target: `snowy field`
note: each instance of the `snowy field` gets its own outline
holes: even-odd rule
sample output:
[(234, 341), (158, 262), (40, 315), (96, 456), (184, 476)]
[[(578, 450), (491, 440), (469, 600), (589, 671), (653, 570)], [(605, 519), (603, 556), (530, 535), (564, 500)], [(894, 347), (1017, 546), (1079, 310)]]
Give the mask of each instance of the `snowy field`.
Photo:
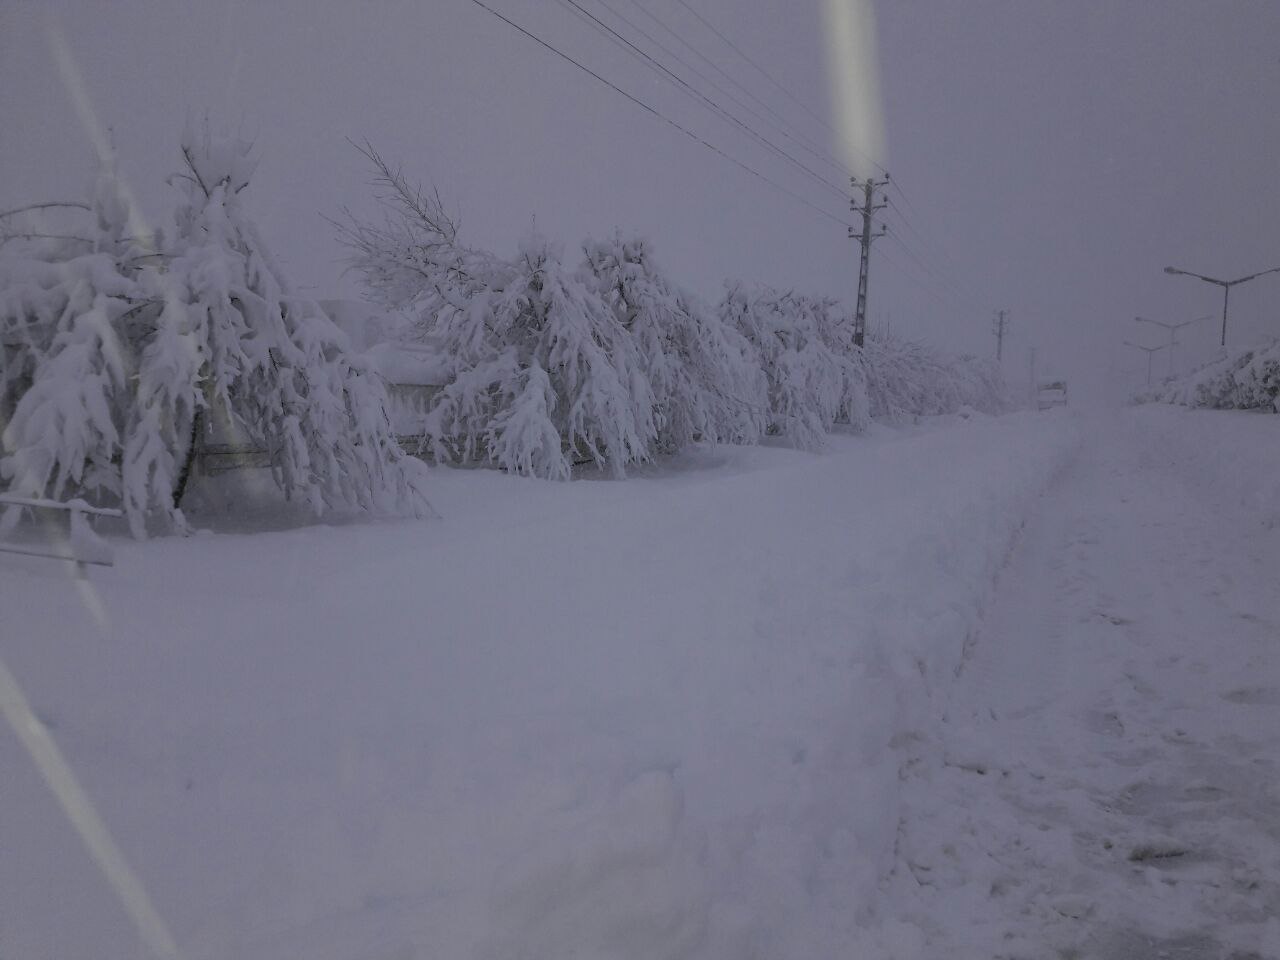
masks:
[[(1280, 448), (1275, 417), (1158, 407), (1088, 420), (1059, 409), (834, 439), (822, 456), (763, 446), (694, 453), (621, 481), (557, 484), (482, 471), (434, 470), (431, 498), (441, 520), (354, 524), (118, 542), (116, 567), (91, 573), (92, 592), (80, 592), (57, 563), (0, 555), (0, 654), (129, 859), (185, 958), (367, 960), (566, 958), (1093, 957), (1279, 957), (1280, 593)], [(83, 960), (141, 955), (129, 920), (11, 730), (0, 730), (0, 956)]]
[(947, 698), (941, 736), (911, 759), (904, 784), (901, 867), (887, 896), (907, 921), (905, 941), (934, 957), (942, 944), (959, 957), (1075, 957), (1105, 960), (1215, 960), (1280, 957), (1280, 586), (1280, 421), (1268, 414), (1184, 410), (1157, 406), (1129, 410), (1115, 422), (1095, 425), (1077, 461), (1048, 492), (1021, 535), (996, 595)]

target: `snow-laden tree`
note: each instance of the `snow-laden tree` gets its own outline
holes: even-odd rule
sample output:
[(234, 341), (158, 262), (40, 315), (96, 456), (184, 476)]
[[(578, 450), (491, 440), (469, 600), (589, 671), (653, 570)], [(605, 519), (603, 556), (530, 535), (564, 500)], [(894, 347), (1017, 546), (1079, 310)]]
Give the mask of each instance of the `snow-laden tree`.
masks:
[(26, 496), (60, 498), (72, 494), (115, 502), (122, 494), (120, 462), (128, 413), (134, 401), (135, 352), (155, 303), (147, 294), (148, 279), (156, 273), (151, 238), (132, 237), (126, 205), (120, 195), (111, 159), (100, 170), (91, 204), (52, 204), (74, 214), (55, 227), (39, 223), (7, 233), (0, 245), (0, 407), (4, 428), (0, 475), (10, 492)]
[(1144, 391), (1135, 398), (1140, 402), (1155, 400), (1216, 409), (1250, 409), (1280, 412), (1280, 339), (1256, 346), (1227, 352), (1186, 375), (1154, 389)]
[(206, 128), (183, 135), (184, 172), (173, 179), (183, 195), (175, 229), (158, 250), (127, 236), (127, 218), (112, 178), (105, 177), (92, 206), (92, 236), (64, 242), (49, 255), (0, 264), (0, 310), (6, 366), (3, 388), (14, 413), (3, 435), (7, 453), (0, 467), (12, 490), (42, 497), (86, 493), (122, 503), (134, 535), (144, 535), (148, 518), (157, 517), (180, 529), (185, 524), (178, 506), (198, 446), (216, 425), (224, 438), (266, 450), (274, 478), (287, 496), (303, 500), (318, 512), (327, 507), (414, 508), (423, 502), (415, 463), (402, 454), (389, 428), (382, 382), (349, 356), (344, 336), (313, 302), (290, 294), (241, 205), (254, 165), (249, 143), (212, 137)]
[(550, 478), (568, 478), (573, 461), (590, 460), (620, 476), (628, 465), (650, 459), (657, 437), (652, 390), (634, 340), (596, 290), (594, 279), (587, 271), (567, 268), (552, 245), (536, 234), (524, 240), (515, 259), (509, 261), (460, 245), (457, 227), (436, 196), (420, 193), (370, 149), (364, 151), (376, 168), (385, 217), (380, 224), (352, 219), (338, 229), (353, 253), (351, 266), (362, 276), (372, 296), (390, 308), (413, 312), (416, 336), (432, 344), (444, 360), (446, 382), (431, 403), (426, 420), (426, 441), (436, 459), (448, 462), (489, 461), (509, 471)]
[(916, 342), (893, 337), (872, 336), (866, 339), (862, 353), (871, 416), (895, 424), (918, 417), (953, 413), (966, 406), (992, 415), (1010, 408), (1007, 388), (996, 364), (991, 361), (973, 357), (948, 355)]
[(864, 430), (870, 422), (870, 405), (867, 393), (865, 371), (853, 335), (853, 317), (844, 310), (840, 302), (834, 298), (803, 296), (798, 298), (797, 308), (807, 314), (819, 338), (829, 351), (840, 359), (841, 397), (834, 423), (850, 426), (856, 433)]
[(628, 465), (649, 460), (657, 435), (650, 387), (634, 342), (581, 273), (566, 267), (546, 239), (535, 235), (523, 240), (518, 258), (507, 264), (490, 263), (489, 285), (464, 301), (423, 316), (424, 330), (436, 340), (451, 366), (449, 379), (428, 415), (428, 437), (438, 455), (463, 461), (483, 456), (509, 471), (553, 478), (567, 478), (574, 460), (590, 460), (621, 477)]
[(738, 330), (666, 279), (654, 262), (648, 242), (616, 234), (608, 241), (585, 244), (586, 266), (594, 279), (596, 291), (612, 310), (614, 317), (635, 342), (653, 399), (659, 450), (670, 453), (696, 441), (756, 443), (767, 427), (765, 379), (748, 343)]
[(373, 373), (351, 358), (343, 335), (315, 303), (291, 293), (246, 212), (242, 199), (256, 165), (251, 143), (211, 136), (207, 124), (199, 131), (188, 129), (182, 141), (185, 170), (172, 180), (182, 193), (170, 256), (162, 280), (164, 309), (139, 365), (139, 398), (124, 461), (126, 509), (138, 517), (151, 505), (164, 509), (164, 491), (173, 489), (175, 513), (196, 445), (217, 426), (221, 434), (266, 450), (273, 477), (288, 498), (302, 500), (317, 513), (332, 507), (400, 509), (421, 504), (415, 465), (401, 452), (390, 430), (383, 385)]
[(857, 428), (865, 423), (867, 410), (861, 373), (849, 347), (841, 348), (836, 303), (763, 287), (749, 288), (739, 284), (730, 284), (719, 306), (720, 317), (734, 326), (747, 338), (767, 379), (767, 396), (771, 431), (804, 448), (817, 449), (824, 445), (826, 435), (838, 421), (849, 422)]

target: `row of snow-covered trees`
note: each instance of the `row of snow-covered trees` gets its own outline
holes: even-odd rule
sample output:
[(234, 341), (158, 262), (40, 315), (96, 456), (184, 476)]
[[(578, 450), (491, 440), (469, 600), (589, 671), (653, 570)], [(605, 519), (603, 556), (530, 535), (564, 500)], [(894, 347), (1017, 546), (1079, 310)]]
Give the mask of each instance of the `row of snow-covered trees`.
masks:
[(1156, 387), (1143, 390), (1134, 397), (1139, 402), (1163, 402), (1217, 409), (1247, 409), (1280, 412), (1280, 340), (1273, 340), (1265, 344), (1229, 352), (1205, 364), (1183, 377), (1174, 378)]
[[(86, 203), (44, 204), (0, 215), (0, 489), (40, 499), (79, 496), (123, 507), (136, 536), (153, 526), (184, 527), (180, 505), (199, 447), (213, 437), (265, 451), (274, 479), (286, 495), (316, 509), (348, 507), (412, 510), (425, 505), (417, 461), (406, 456), (391, 431), (384, 381), (315, 302), (291, 292), (247, 214), (243, 200), (255, 165), (249, 143), (211, 136), (206, 127), (184, 133), (173, 222), (153, 232), (132, 209), (108, 162)], [(621, 476), (629, 466), (700, 443), (754, 443), (769, 434), (806, 448), (818, 448), (835, 425), (949, 412), (966, 405), (994, 413), (1006, 403), (994, 368), (898, 341), (869, 341), (865, 349), (854, 348), (850, 320), (835, 300), (734, 283), (712, 307), (673, 284), (658, 267), (647, 242), (621, 236), (587, 244), (571, 265), (545, 238), (530, 236), (510, 259), (464, 245), (438, 196), (421, 194), (368, 149), (379, 173), (386, 218), (377, 222), (350, 219), (339, 228), (373, 300), (412, 319), (406, 337), (429, 345), (441, 361), (445, 380), (432, 397), (416, 450), (443, 462), (487, 462), (520, 474), (565, 479), (574, 463), (590, 461)]]
[(384, 387), (375, 375), (350, 356), (343, 335), (313, 302), (293, 294), (271, 260), (242, 205), (254, 164), (248, 143), (211, 137), (207, 129), (184, 134), (174, 221), (164, 230), (150, 231), (130, 205), (108, 163), (89, 203), (47, 204), (8, 213), (0, 224), (0, 426), (4, 426), (0, 477), (10, 493), (39, 497), (84, 496), (123, 507), (135, 535), (143, 535), (149, 521), (182, 528), (181, 500), (198, 439), (213, 428), (267, 451), (273, 476), (286, 494), (318, 510), (336, 506), (412, 508), (422, 500), (414, 465), (397, 447), (386, 416)]
[(567, 477), (574, 461), (594, 462), (620, 476), (628, 466), (697, 442), (753, 443), (771, 434), (816, 449), (838, 422), (860, 429), (873, 415), (890, 419), (954, 411), (966, 405), (996, 413), (1007, 404), (996, 368), (978, 360), (945, 358), (917, 345), (892, 340), (854, 347), (850, 319), (834, 300), (732, 283), (718, 305), (709, 307), (665, 278), (645, 241), (621, 236), (584, 243), (579, 262), (568, 264), (544, 237), (531, 236), (510, 260), (463, 244), (438, 195), (422, 193), (370, 148), (386, 216), (378, 222), (351, 218), (340, 227), (355, 267), (375, 301), (414, 318), (409, 335), (428, 343), (445, 358), (446, 382), (430, 404), (424, 443), (440, 461), (487, 461), (514, 472), (553, 478)]

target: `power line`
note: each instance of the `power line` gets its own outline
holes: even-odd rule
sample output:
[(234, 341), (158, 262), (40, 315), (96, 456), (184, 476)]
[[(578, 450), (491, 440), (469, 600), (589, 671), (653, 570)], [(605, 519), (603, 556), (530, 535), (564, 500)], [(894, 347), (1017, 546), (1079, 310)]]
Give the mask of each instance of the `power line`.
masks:
[[(756, 178), (829, 220), (849, 227), (848, 222), (791, 190), (735, 157), (622, 88), (480, 0), (470, 1), (544, 48), (570, 63), (642, 109)], [(922, 272), (920, 280), (930, 281), (942, 290), (962, 301), (968, 301), (970, 297), (930, 266), (895, 232), (890, 237)], [(671, 73), (648, 54), (588, 13), (574, 0), (565, 0), (569, 6), (576, 8), (629, 48), (667, 73)], [(911, 284), (942, 305), (954, 309), (955, 303), (944, 299), (918, 280)], [(900, 262), (886, 256), (887, 250), (881, 253), (910, 283), (910, 273)], [(675, 77), (682, 86), (689, 86), (687, 82)]]
[[(742, 50), (708, 20), (693, 8), (684, 0), (675, 1), (692, 15), (740, 57), (766, 78), (769, 82), (835, 137), (839, 135), (830, 124), (777, 80), (762, 66)], [(884, 174), (888, 172), (885, 167), (868, 154), (850, 143), (850, 147)]]
[(847, 227), (847, 222), (774, 181), (663, 114), (645, 102), (627, 92), (580, 62), (489, 6), (481, 0), (470, 0), (476, 5), (554, 54), (577, 67), (634, 104), (735, 165), (824, 217)]
[[(977, 306), (959, 291), (947, 286), (935, 274), (925, 273), (923, 266), (917, 259), (915, 263), (901, 261), (889, 255), (889, 249), (880, 247), (877, 255), (896, 270), (904, 281), (917, 291), (925, 295), (947, 309), (954, 310), (959, 302), (962, 306), (981, 312), (982, 308)], [(888, 237), (895, 240), (908, 255), (912, 255), (912, 251), (898, 240), (893, 233), (885, 231)], [(872, 213), (872, 223), (882, 224)], [(938, 291), (944, 292), (952, 299), (945, 299)]]
[[(837, 134), (825, 120), (776, 79), (766, 68), (739, 47), (709, 20), (683, 0), (676, 1), (740, 57), (761, 74), (773, 85), (832, 134)], [(904, 209), (903, 204), (914, 212), (919, 213), (907, 192), (903, 188), (899, 178), (891, 178), (888, 185), (895, 187), (904, 204), (894, 203), (888, 198), (908, 229), (915, 235), (926, 250), (938, 254), (938, 259), (947, 261), (954, 270), (959, 266), (917, 228)], [(930, 274), (937, 282), (965, 300), (972, 300), (973, 294), (964, 290), (963, 286), (947, 278), (941, 271), (930, 265), (905, 242), (898, 234), (894, 233), (889, 236), (923, 270)], [(853, 147), (857, 152), (881, 171), (887, 175), (885, 167), (863, 151)], [(659, 20), (636, 0), (632, 0), (637, 6), (670, 32)], [(732, 80), (722, 69), (720, 73)]]
[(887, 196), (886, 200), (903, 223), (918, 239), (924, 247), (926, 252), (939, 254), (939, 259), (946, 261), (952, 268), (961, 269), (959, 265), (947, 254), (944, 246), (940, 245), (936, 246), (918, 229), (901, 204), (894, 201), (892, 197)]
[(970, 306), (975, 306), (972, 293), (967, 291), (937, 271), (927, 263), (895, 233), (890, 233), (889, 238), (898, 245), (909, 258), (922, 270), (929, 275), (942, 287), (946, 288), (954, 295), (966, 301), (970, 301)]
[[(927, 252), (937, 255), (937, 258), (947, 264), (951, 269), (963, 274), (966, 270), (961, 264), (948, 254), (946, 244), (933, 242), (918, 229), (907, 214), (907, 209), (918, 216), (922, 216), (907, 191), (903, 188), (901, 178), (895, 175), (890, 185), (894, 188), (905, 205), (895, 202), (892, 197), (887, 198), (891, 206), (910, 231), (916, 235)], [(959, 290), (968, 289), (965, 284), (952, 284)], [(974, 296), (973, 291), (969, 290), (968, 296)]]
[(903, 280), (909, 283), (919, 292), (925, 295), (947, 309), (954, 309), (956, 305), (954, 301), (945, 300), (939, 293), (917, 281), (913, 281), (911, 271), (901, 262), (890, 256), (886, 249), (882, 248), (878, 253), (879, 257), (898, 271)]
[[(648, 40), (669, 57), (683, 66), (693, 74), (760, 122), (771, 126), (797, 146), (805, 150), (815, 158), (830, 165), (844, 175), (849, 173), (844, 167), (791, 131), (779, 120), (774, 122), (751, 107), (643, 29), (605, 0), (595, 0), (599, 5), (610, 11), (610, 13), (637, 33)], [(639, 10), (687, 47), (702, 55), (674, 32), (653, 13), (640, 5), (638, 0), (632, 0)]]
[(651, 68), (655, 69), (689, 95), (701, 101), (717, 114), (744, 130), (751, 136), (806, 174), (827, 187), (843, 199), (847, 199), (847, 195), (840, 187), (828, 180), (759, 133), (715, 101), (694, 87), (651, 55), (597, 17), (575, 0), (561, 0), (565, 4), (576, 10), (609, 36), (624, 44), (627, 49), (644, 60)]
[[(910, 259), (917, 269), (927, 275), (937, 286), (963, 301), (967, 301), (969, 306), (979, 310), (985, 309), (976, 305), (981, 298), (949, 278), (926, 262), (914, 248), (905, 241), (899, 232), (889, 230), (888, 225), (877, 212), (886, 206), (892, 206), (901, 217), (901, 211), (886, 194), (882, 203), (873, 205), (872, 211), (864, 214), (862, 209), (855, 207), (855, 211), (867, 217), (876, 225), (881, 227), (885, 235), (896, 244)], [(887, 184), (877, 181), (876, 186), (882, 186)], [(861, 182), (854, 180), (855, 186)], [(888, 184), (893, 182), (886, 177)]]
[[(666, 33), (708, 65), (730, 84), (735, 87), (772, 117), (772, 121), (767, 119), (728, 92), (700, 74), (708, 82), (758, 119), (773, 126), (780, 132), (814, 156), (845, 176), (852, 176), (852, 172), (842, 163), (832, 157), (811, 139), (789, 125), (785, 118), (705, 54), (638, 0), (632, 0), (633, 5), (655, 23)], [(694, 69), (681, 60), (690, 70)], [(604, 5), (604, 0), (597, 0)]]

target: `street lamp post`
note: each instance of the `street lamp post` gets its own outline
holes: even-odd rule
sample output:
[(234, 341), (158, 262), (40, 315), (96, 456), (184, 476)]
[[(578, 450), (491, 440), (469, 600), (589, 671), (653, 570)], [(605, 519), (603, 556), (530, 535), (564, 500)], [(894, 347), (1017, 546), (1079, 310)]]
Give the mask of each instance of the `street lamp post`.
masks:
[(1144, 351), (1147, 355), (1147, 386), (1151, 386), (1152, 372), (1152, 361), (1154, 354), (1160, 350), (1165, 349), (1166, 345), (1162, 345), (1150, 347), (1125, 340), (1123, 344)]
[(1169, 349), (1169, 376), (1174, 375), (1174, 349), (1177, 344), (1176, 335), (1180, 328), (1212, 318), (1210, 315), (1175, 324), (1157, 320), (1153, 320), (1138, 316), (1134, 321), (1150, 323), (1162, 327), (1168, 331), (1170, 339), (1167, 345)]
[(1221, 346), (1225, 346), (1227, 315), (1230, 287), (1237, 285), (1267, 274), (1280, 272), (1280, 267), (1273, 268), (1233, 280), (1227, 281), (1205, 276), (1170, 266), (1163, 269), (1166, 274), (1191, 276), (1208, 283), (1223, 287), (1224, 295), (1222, 321)]

